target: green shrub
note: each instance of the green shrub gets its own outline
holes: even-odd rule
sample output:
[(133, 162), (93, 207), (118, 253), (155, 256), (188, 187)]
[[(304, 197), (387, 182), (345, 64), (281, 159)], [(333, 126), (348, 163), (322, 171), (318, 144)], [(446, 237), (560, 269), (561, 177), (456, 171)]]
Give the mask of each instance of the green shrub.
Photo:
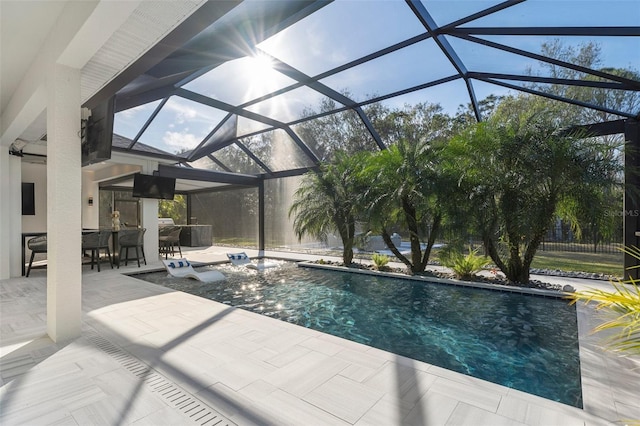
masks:
[(488, 261), (487, 257), (478, 255), (478, 249), (473, 250), (469, 246), (469, 252), (465, 256), (459, 249), (453, 248), (442, 250), (439, 255), (439, 259), (441, 264), (453, 270), (457, 278), (464, 280), (471, 280), (474, 275), (478, 272), (481, 271)]
[(377, 270), (381, 270), (386, 267), (390, 260), (389, 256), (388, 256), (384, 254), (374, 253), (372, 256), (372, 260)]

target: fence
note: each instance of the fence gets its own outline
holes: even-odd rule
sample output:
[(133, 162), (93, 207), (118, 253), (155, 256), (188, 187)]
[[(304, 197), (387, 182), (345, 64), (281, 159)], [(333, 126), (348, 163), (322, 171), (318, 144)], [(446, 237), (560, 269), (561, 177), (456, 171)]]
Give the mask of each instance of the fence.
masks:
[(553, 227), (548, 232), (540, 247), (540, 250), (547, 251), (588, 252), (593, 253), (620, 253), (620, 249), (623, 245), (623, 233), (622, 228), (618, 229), (610, 236), (603, 236), (597, 227), (588, 226), (584, 228), (582, 233), (579, 237), (575, 235), (570, 226), (562, 221), (557, 221)]
[[(539, 251), (558, 252), (604, 253), (609, 254), (619, 254), (620, 250), (623, 246), (623, 240), (622, 229), (617, 230), (614, 236), (609, 237), (605, 237), (598, 232), (586, 226), (580, 237), (576, 236), (569, 226), (559, 221), (554, 227), (548, 231), (538, 249)], [(476, 236), (468, 236), (463, 240), (475, 247), (482, 247), (482, 239)]]
[(545, 251), (558, 251), (573, 252), (596, 253), (606, 253), (613, 254), (620, 253), (620, 249), (624, 245), (620, 242), (610, 242), (612, 241), (594, 243), (594, 242), (561, 241), (560, 241), (544, 240), (538, 250)]

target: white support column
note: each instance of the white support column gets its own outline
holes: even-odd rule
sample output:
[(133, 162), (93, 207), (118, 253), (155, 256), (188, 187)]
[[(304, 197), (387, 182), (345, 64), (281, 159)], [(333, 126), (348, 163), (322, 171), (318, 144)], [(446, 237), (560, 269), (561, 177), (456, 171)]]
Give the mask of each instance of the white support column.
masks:
[[(146, 231), (144, 239), (144, 245), (145, 255), (148, 263), (152, 263), (159, 262), (159, 247), (158, 224), (158, 200), (156, 199), (143, 198), (141, 204), (141, 215), (142, 227), (146, 228)], [(154, 174), (152, 173), (158, 169), (158, 162), (148, 161), (141, 171), (145, 174)]]
[(50, 338), (56, 342), (69, 340), (78, 337), (81, 331), (81, 157), (79, 130), (80, 126), (80, 70), (56, 64), (51, 66), (47, 78), (47, 161), (47, 224), (48, 246), (47, 285), (47, 328)]
[(4, 279), (21, 276), (21, 244), (20, 240), (22, 231), (21, 220), (21, 161), (19, 157), (10, 155), (8, 147), (0, 147), (0, 200), (4, 200), (0, 205), (0, 279)]
[[(11, 209), (16, 207), (4, 202), (0, 204), (0, 279), (6, 279), (10, 278), (10, 231), (11, 225), (7, 220), (10, 216)], [(6, 199), (5, 197), (11, 193), (12, 183), (10, 179), (9, 164), (9, 159), (8, 148), (0, 145), (0, 199)]]
[(22, 257), (22, 245), (21, 241), (22, 235), (22, 193), (21, 189), (22, 179), (22, 162), (20, 157), (10, 156), (9, 161), (9, 168), (11, 187), (8, 200), (10, 200), (9, 204), (13, 206), (9, 214), (9, 218), (10, 228), (9, 232), (10, 264), (10, 273), (11, 277), (20, 277), (22, 274), (22, 267), (21, 263)]

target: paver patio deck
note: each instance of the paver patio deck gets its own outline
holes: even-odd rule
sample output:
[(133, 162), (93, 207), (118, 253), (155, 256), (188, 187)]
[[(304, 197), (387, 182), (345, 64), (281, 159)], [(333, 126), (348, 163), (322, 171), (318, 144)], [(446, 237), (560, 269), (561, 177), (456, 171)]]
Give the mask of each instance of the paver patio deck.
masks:
[[(69, 343), (55, 344), (46, 337), (46, 271), (34, 270), (31, 277), (0, 281), (1, 357), (0, 421), (1, 425), (27, 424), (112, 425), (180, 425), (184, 424), (293, 425), (602, 425), (640, 417), (640, 361), (605, 353), (598, 345), (601, 337), (589, 334), (595, 321), (592, 308), (582, 306), (578, 308), (584, 410), (575, 408), (326, 334), (141, 281), (123, 274), (140, 270), (133, 265), (119, 270), (104, 269), (99, 273), (85, 269), (83, 276), (83, 336)], [(226, 259), (227, 248), (212, 247), (185, 252), (191, 261), (211, 262)], [(565, 280), (575, 286), (607, 286), (604, 282)], [(276, 253), (280, 256), (307, 257), (299, 254)], [(159, 262), (145, 269), (161, 268)]]

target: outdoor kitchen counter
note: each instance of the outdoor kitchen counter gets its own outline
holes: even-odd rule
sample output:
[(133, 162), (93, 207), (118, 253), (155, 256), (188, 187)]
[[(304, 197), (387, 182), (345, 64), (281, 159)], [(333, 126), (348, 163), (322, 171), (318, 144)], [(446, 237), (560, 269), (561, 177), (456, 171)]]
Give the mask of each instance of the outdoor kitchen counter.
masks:
[(208, 246), (212, 245), (213, 238), (212, 235), (212, 225), (178, 225), (182, 227), (180, 235), (180, 242), (181, 246), (196, 247)]

